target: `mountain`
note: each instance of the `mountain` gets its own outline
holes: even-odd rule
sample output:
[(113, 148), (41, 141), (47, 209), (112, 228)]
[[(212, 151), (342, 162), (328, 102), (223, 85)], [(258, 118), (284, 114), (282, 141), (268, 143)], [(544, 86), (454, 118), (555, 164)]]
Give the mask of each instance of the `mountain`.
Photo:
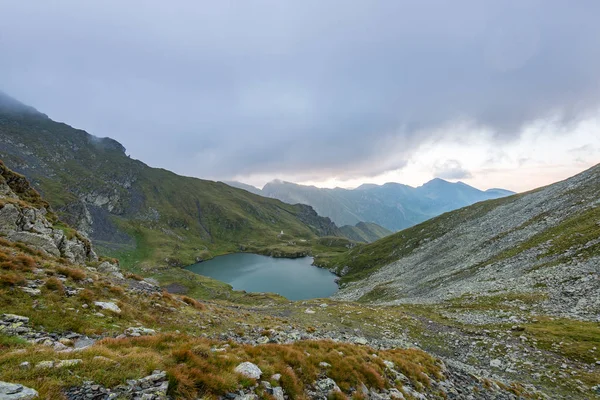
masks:
[(319, 217), (311, 207), (306, 205), (291, 205), (234, 188), (223, 183), (181, 176), (165, 170), (151, 167), (126, 155), (124, 146), (112, 139), (95, 137), (86, 132), (52, 120), (45, 115), (2, 94), (0, 98), (0, 158), (14, 170), (27, 176), (53, 207), (61, 218), (90, 237), (96, 246), (105, 254), (126, 255), (125, 262), (152, 261), (152, 265), (179, 265), (188, 264), (220, 254), (242, 250), (260, 252), (270, 252), (277, 248), (277, 254), (286, 254), (290, 239), (299, 238), (309, 241), (320, 236), (342, 236), (341, 231), (327, 218)]
[[(406, 348), (410, 339), (401, 330), (392, 338), (385, 337), (372, 321), (374, 316), (389, 329), (422, 328), (397, 310), (350, 305), (323, 299), (291, 302), (274, 294), (235, 292), (227, 285), (185, 271), (194, 285), (214, 288), (197, 298), (167, 292), (152, 280), (121, 270), (118, 260), (98, 257), (83, 235), (61, 221), (25, 178), (0, 163), (0, 345), (0, 398), (5, 399), (178, 399), (218, 398), (256, 399), (260, 398), (319, 399), (356, 397), (357, 387), (374, 399), (417, 398), (444, 399), (457, 391), (475, 392), (489, 398), (509, 398), (514, 390), (497, 379), (483, 379), (464, 367), (443, 361), (439, 357), (416, 348)], [(522, 388), (519, 393), (533, 396), (537, 391)], [(219, 301), (212, 301), (219, 292), (227, 295)], [(383, 311), (390, 322), (381, 322)], [(313, 312), (309, 320), (306, 307)]]
[(520, 295), (536, 299), (531, 305), (538, 312), (557, 316), (596, 321), (600, 312), (600, 274), (600, 164), (567, 180), (526, 193), (483, 202), (447, 213), (368, 245), (357, 247), (335, 260), (323, 261), (343, 275), (343, 286), (336, 298), (348, 300), (362, 300), (390, 303), (420, 303), (443, 302), (467, 297), (471, 299), (499, 296)]
[(352, 240), (357, 242), (361, 242), (370, 243), (387, 236), (393, 233), (387, 229), (374, 223), (364, 222), (358, 222), (355, 226), (345, 225), (340, 227), (340, 230), (345, 237)]
[[(475, 302), (471, 295), (442, 304), (386, 306), (319, 299), (292, 302), (274, 294), (233, 291), (230, 286), (181, 269), (169, 268), (168, 274), (180, 273), (179, 286), (159, 286), (155, 280), (121, 270), (119, 260), (97, 256), (86, 237), (60, 220), (46, 201), (32, 188), (26, 179), (0, 163), (0, 360), (0, 398), (21, 399), (147, 398), (157, 400), (211, 398), (339, 399), (356, 398), (387, 399), (520, 399), (590, 399), (598, 395), (600, 376), (597, 372), (596, 349), (600, 332), (597, 322), (551, 318), (533, 309), (530, 315), (526, 299), (541, 300), (535, 292), (523, 298), (504, 293), (484, 302)], [(578, 285), (596, 278), (591, 270)]]
[(353, 226), (360, 222), (369, 222), (377, 224), (391, 231), (396, 231), (409, 227), (445, 212), (466, 206), (480, 201), (508, 196), (515, 193), (504, 189), (492, 189), (481, 191), (462, 182), (453, 183), (437, 178), (417, 188), (397, 183), (387, 183), (383, 185), (364, 184), (355, 189), (347, 189), (337, 188), (331, 189), (308, 186), (277, 180), (268, 183), (261, 189), (238, 182), (227, 182), (229, 185), (268, 197), (275, 198), (290, 204), (306, 204), (312, 206), (319, 215), (329, 217), (339, 226)]
[(261, 189), (251, 185), (236, 181), (224, 181), (222, 182), (230, 186), (245, 190), (251, 193), (259, 195), (263, 195)]
[[(230, 186), (246, 190), (246, 191), (260, 195), (278, 198), (269, 194), (270, 192), (269, 187), (273, 185), (290, 186), (291, 190), (286, 190), (287, 196), (278, 199), (290, 204), (309, 204), (306, 198), (316, 198), (318, 195), (314, 197), (308, 192), (317, 192), (321, 189), (314, 187), (303, 186), (281, 181), (274, 181), (267, 184), (263, 190), (250, 185), (235, 181), (225, 181)], [(365, 223), (361, 221), (351, 225), (340, 223), (340, 230), (345, 237), (355, 241), (369, 243), (382, 238), (392, 233), (389, 229), (372, 222)], [(321, 212), (327, 212), (331, 215), (341, 215), (346, 211), (337, 209), (337, 204), (333, 201), (331, 201), (327, 210)], [(306, 193), (295, 197), (288, 195), (297, 187), (307, 188)]]

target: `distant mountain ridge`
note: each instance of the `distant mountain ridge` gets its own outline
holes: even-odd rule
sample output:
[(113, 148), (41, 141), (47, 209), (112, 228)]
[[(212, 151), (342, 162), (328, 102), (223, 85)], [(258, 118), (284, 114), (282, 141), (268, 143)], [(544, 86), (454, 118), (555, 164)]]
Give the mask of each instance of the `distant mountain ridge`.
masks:
[(392, 182), (381, 185), (371, 184), (364, 184), (355, 189), (335, 188), (331, 189), (308, 186), (277, 180), (267, 183), (262, 190), (253, 186), (237, 182), (225, 182), (229, 185), (268, 197), (275, 198), (290, 204), (307, 204), (313, 207), (319, 215), (329, 217), (339, 226), (349, 225), (353, 226), (360, 222), (372, 222), (393, 231), (397, 231), (412, 226), (443, 213), (482, 201), (508, 196), (515, 193), (508, 190), (495, 188), (483, 191), (461, 182), (452, 183), (439, 178), (436, 178), (416, 188), (411, 186)]

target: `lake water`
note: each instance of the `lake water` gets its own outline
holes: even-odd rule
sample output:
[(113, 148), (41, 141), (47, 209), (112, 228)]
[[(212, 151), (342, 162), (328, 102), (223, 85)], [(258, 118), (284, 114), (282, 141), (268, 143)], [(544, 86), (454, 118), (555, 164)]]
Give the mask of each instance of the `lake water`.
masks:
[(244, 290), (248, 292), (268, 292), (277, 293), (291, 300), (298, 300), (327, 297), (336, 292), (338, 286), (335, 282), (336, 276), (328, 271), (311, 265), (313, 259), (309, 257), (291, 259), (270, 257), (247, 253), (236, 253), (217, 257), (213, 259), (187, 267), (192, 272), (228, 283), (236, 290)]

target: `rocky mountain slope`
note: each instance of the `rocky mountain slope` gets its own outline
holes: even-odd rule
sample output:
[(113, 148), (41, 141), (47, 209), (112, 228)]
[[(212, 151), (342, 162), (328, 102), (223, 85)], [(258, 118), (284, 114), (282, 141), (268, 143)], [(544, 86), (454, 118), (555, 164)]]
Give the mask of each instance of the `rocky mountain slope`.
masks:
[(128, 255), (127, 260), (152, 260), (154, 264), (185, 265), (219, 254), (244, 249), (259, 252), (267, 246), (279, 245), (279, 252), (285, 254), (288, 241), (277, 236), (283, 231), (287, 238), (309, 240), (322, 236), (342, 236), (341, 232), (329, 219), (320, 217), (311, 207), (304, 205), (290, 205), (274, 199), (265, 198), (216, 182), (180, 176), (165, 170), (152, 168), (127, 156), (122, 145), (109, 138), (99, 138), (56, 121), (0, 93), (0, 157), (8, 166), (27, 176), (53, 207), (61, 218), (87, 235), (103, 253)]
[[(119, 268), (117, 259), (98, 259), (80, 234), (59, 221), (46, 204), (22, 177), (3, 167), (1, 186), (3, 196), (0, 211), (4, 221), (12, 221), (13, 212), (2, 213), (18, 206), (22, 218), (34, 213), (36, 228), (13, 228), (0, 232), (0, 399), (148, 399), (152, 400), (212, 398), (239, 400), (262, 399), (467, 399), (475, 392), (480, 399), (546, 398), (544, 394), (534, 387), (481, 371), (477, 373), (462, 364), (434, 356), (411, 344), (424, 330), (419, 320), (396, 308), (379, 309), (325, 300), (292, 303), (277, 296), (229, 292), (235, 301), (215, 301), (209, 296), (201, 300), (165, 292), (152, 280), (129, 274)], [(86, 257), (69, 259), (68, 255), (31, 238), (13, 234), (18, 231), (53, 237), (66, 231), (74, 235), (70, 242), (87, 250)]]
[(392, 231), (396, 231), (409, 227), (445, 212), (466, 206), (480, 201), (507, 196), (514, 193), (503, 189), (493, 189), (482, 191), (460, 182), (453, 183), (440, 179), (435, 179), (416, 188), (398, 183), (387, 183), (383, 185), (366, 184), (352, 190), (339, 188), (330, 189), (307, 186), (281, 181), (273, 181), (266, 184), (262, 190), (249, 185), (235, 182), (227, 182), (230, 185), (292, 204), (300, 203), (310, 205), (321, 215), (331, 218), (338, 226), (347, 225), (354, 225), (361, 221), (375, 223)]
[(365, 300), (389, 303), (432, 303), (459, 298), (521, 293), (536, 299), (532, 306), (539, 312), (559, 316), (598, 321), (600, 313), (600, 195), (600, 165), (567, 180), (527, 193), (481, 203), (448, 213), (369, 245), (354, 249), (332, 263), (343, 276), (345, 284), (335, 298), (349, 300)]

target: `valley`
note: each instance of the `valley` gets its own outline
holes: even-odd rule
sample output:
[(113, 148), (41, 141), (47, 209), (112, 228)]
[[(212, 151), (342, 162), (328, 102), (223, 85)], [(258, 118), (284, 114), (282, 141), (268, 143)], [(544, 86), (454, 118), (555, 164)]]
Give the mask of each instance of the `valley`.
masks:
[[(451, 211), (369, 244), (343, 236), (342, 229), (307, 206), (285, 204), (218, 183), (178, 176), (129, 159), (111, 139), (92, 140), (90, 136), (21, 106), (0, 116), (2, 164), (0, 186), (0, 376), (0, 390), (26, 394), (33, 390), (42, 398), (103, 398), (326, 399), (438, 399), (453, 398), (502, 399), (591, 399), (600, 394), (600, 300), (598, 248), (599, 166), (564, 181), (526, 193), (489, 200)], [(316, 265), (340, 275), (340, 288), (332, 297), (292, 301), (269, 291), (247, 292), (181, 268), (220, 254), (240, 251), (284, 257), (314, 256)], [(183, 195), (178, 182), (191, 189)], [(10, 170), (13, 163), (25, 176)], [(303, 279), (284, 274), (280, 279)]]

